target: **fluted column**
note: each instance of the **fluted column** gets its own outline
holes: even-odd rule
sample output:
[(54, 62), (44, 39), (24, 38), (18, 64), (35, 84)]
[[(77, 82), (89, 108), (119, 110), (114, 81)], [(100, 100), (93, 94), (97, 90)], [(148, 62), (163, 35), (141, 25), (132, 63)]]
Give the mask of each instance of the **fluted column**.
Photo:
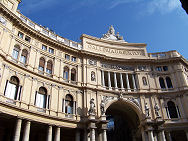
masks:
[(104, 71), (103, 70), (101, 71), (102, 75), (102, 85), (104, 88), (105, 84), (104, 75)]
[(20, 140), (20, 136), (21, 128), (22, 120), (18, 118), (16, 122), (15, 130), (13, 138), (13, 141), (19, 141)]
[(75, 141), (80, 141), (80, 130), (77, 129), (76, 132), (76, 136)]
[(65, 97), (63, 100), (63, 113), (65, 113)]
[(181, 114), (180, 116), (180, 112), (179, 114), (178, 109), (177, 111), (179, 116), (180, 119), (180, 117), (185, 118), (185, 114), (184, 109), (182, 103), (181, 97), (178, 97), (179, 107)]
[(111, 83), (110, 72), (108, 72), (108, 86), (110, 90), (111, 88)]
[(162, 130), (162, 132), (161, 130), (159, 134), (160, 140), (161, 141), (166, 141), (165, 134), (164, 135), (164, 130)]
[(153, 132), (154, 131), (150, 130), (149, 129), (148, 134), (149, 141), (154, 141)]
[(136, 83), (135, 79), (134, 74), (132, 74), (132, 78), (134, 91), (136, 91)]
[(142, 141), (146, 141), (146, 134), (143, 128), (141, 132), (142, 136)]
[(115, 90), (118, 90), (117, 81), (116, 72), (114, 72), (114, 78)]
[(77, 102), (73, 101), (73, 115), (75, 115), (75, 103)]
[(30, 121), (26, 121), (26, 122), (23, 135), (23, 141), (29, 141), (30, 130), (30, 126), (31, 122)]
[(172, 141), (171, 134), (170, 136), (170, 131), (167, 131), (166, 133), (167, 137), (167, 141)]
[(55, 137), (54, 141), (60, 141), (60, 127), (56, 127), (55, 133)]
[(50, 125), (48, 126), (47, 137), (47, 141), (52, 141), (52, 126)]
[(95, 129), (93, 128), (92, 127), (90, 137), (90, 141), (95, 141)]
[(128, 74), (126, 74), (126, 80), (127, 86), (127, 90), (130, 91), (130, 86), (129, 81)]
[(106, 130), (103, 130), (103, 141), (107, 141), (107, 137)]
[(122, 73), (120, 73), (120, 77), (121, 89), (124, 90), (124, 85), (123, 80)]

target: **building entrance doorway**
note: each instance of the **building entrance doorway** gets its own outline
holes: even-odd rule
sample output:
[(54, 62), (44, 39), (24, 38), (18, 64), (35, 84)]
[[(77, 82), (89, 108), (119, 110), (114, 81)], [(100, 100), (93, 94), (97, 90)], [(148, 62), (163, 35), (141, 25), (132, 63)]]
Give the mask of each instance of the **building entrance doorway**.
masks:
[(137, 113), (133, 110), (133, 108), (124, 102), (122, 101), (118, 101), (114, 103), (109, 107), (108, 108), (106, 112), (107, 120), (109, 121), (107, 125), (108, 130), (107, 131), (107, 140), (110, 141), (142, 141), (141, 137), (141, 133), (138, 128), (138, 127), (140, 123)]

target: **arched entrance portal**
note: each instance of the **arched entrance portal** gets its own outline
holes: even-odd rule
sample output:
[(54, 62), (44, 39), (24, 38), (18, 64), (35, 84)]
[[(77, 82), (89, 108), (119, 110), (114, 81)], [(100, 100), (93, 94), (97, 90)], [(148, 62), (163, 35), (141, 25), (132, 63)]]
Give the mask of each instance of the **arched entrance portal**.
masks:
[(141, 133), (139, 130), (138, 126), (140, 125), (140, 121), (138, 116), (137, 114), (130, 104), (129, 104), (124, 101), (120, 100), (115, 102), (108, 107), (106, 111), (107, 120), (109, 120), (108, 124), (107, 125), (108, 128), (107, 133), (107, 140), (110, 141), (141, 141)]

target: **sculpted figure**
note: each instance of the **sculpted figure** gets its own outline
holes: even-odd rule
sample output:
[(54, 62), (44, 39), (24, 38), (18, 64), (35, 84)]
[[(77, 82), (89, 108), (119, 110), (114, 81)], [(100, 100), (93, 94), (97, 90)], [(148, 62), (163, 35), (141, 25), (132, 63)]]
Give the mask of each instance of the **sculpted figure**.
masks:
[(149, 117), (150, 115), (149, 110), (149, 108), (146, 102), (145, 105), (145, 111), (146, 117)]
[(118, 100), (123, 100), (123, 93), (120, 93), (118, 97)]
[(104, 115), (105, 113), (105, 104), (104, 100), (101, 100), (100, 108), (101, 110), (101, 114)]
[(89, 114), (95, 114), (95, 105), (93, 97), (90, 101), (90, 105)]
[(156, 116), (159, 117), (160, 116), (159, 113), (160, 108), (159, 107), (157, 104), (156, 102), (154, 107)]
[(112, 35), (115, 35), (115, 30), (113, 26), (111, 25), (109, 29), (108, 33)]

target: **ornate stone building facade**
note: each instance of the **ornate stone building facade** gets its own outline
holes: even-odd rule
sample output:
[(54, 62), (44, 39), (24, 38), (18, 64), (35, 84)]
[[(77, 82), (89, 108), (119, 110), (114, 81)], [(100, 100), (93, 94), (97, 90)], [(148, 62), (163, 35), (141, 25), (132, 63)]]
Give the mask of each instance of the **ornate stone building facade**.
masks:
[(33, 22), (17, 11), (19, 0), (0, 0), (0, 141), (46, 141), (106, 141), (186, 141), (188, 137), (188, 61), (176, 51), (172, 51), (159, 53), (147, 53), (146, 44), (142, 43), (128, 43), (111, 26), (106, 34), (105, 33), (101, 39), (83, 34), (81, 37), (81, 43), (77, 43), (64, 38), (57, 35), (45, 28)]

